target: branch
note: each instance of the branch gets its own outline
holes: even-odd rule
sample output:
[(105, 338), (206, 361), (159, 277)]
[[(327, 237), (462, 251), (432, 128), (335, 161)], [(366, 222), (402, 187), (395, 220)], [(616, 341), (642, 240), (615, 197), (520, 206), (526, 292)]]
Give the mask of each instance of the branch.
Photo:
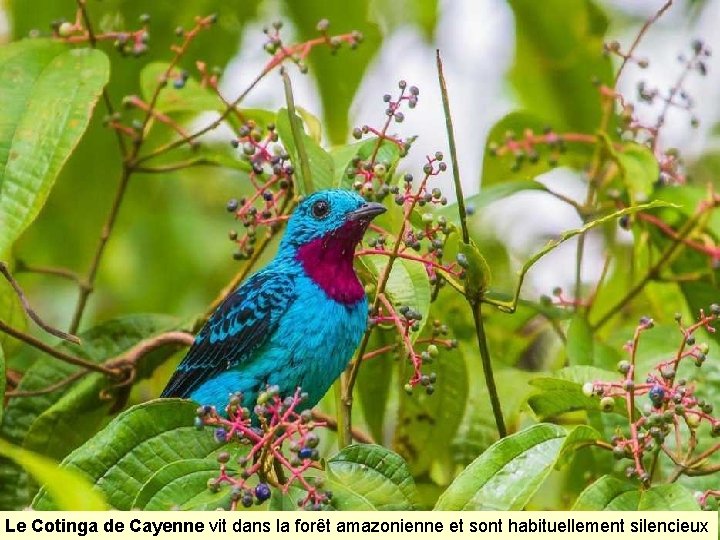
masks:
[(120, 373), (116, 370), (104, 366), (100, 364), (96, 364), (79, 357), (70, 354), (54, 348), (46, 344), (34, 337), (10, 326), (0, 320), (0, 330), (17, 339), (24, 342), (29, 345), (48, 354), (53, 357), (70, 364), (85, 368), (89, 370), (103, 373), (115, 379), (119, 377)]
[(29, 302), (21, 288), (12, 275), (4, 262), (0, 262), (0, 272), (12, 286), (21, 302), (26, 313), (38, 326), (50, 334), (55, 336), (63, 340), (72, 342), (78, 344), (80, 343), (80, 339), (74, 335), (62, 331), (51, 326), (43, 321), (30, 306)]
[[(327, 428), (333, 431), (338, 431), (338, 423), (336, 419), (324, 413), (317, 410), (312, 410), (312, 416), (315, 421), (324, 422)], [(368, 434), (356, 428), (352, 428), (351, 432), (353, 440), (365, 444), (375, 444), (374, 439)]]

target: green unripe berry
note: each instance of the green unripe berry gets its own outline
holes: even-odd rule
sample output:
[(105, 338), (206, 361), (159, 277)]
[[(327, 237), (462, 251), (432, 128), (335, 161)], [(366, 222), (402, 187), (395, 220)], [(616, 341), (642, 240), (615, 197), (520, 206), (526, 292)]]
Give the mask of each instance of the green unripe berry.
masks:
[(610, 412), (614, 409), (614, 405), (615, 403), (613, 398), (608, 396), (601, 398), (600, 404), (601, 410), (604, 412)]
[(61, 37), (69, 37), (74, 31), (74, 25), (67, 21), (60, 24), (58, 28), (58, 35)]
[(595, 394), (594, 384), (591, 382), (586, 382), (582, 387), (582, 391), (585, 396), (588, 397), (593, 397)]

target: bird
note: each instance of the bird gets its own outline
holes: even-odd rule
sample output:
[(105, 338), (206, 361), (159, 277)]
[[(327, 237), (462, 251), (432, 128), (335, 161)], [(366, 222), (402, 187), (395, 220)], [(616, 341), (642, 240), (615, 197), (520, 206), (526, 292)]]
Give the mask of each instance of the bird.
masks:
[(280, 395), (288, 396), (300, 389), (305, 395), (302, 406), (309, 409), (316, 405), (345, 368), (359, 344), (368, 324), (368, 302), (364, 287), (356, 275), (353, 264), (355, 249), (373, 219), (387, 210), (381, 203), (367, 201), (355, 191), (330, 189), (315, 192), (304, 198), (290, 216), (276, 255), (266, 266), (255, 273), (225, 298), (198, 333), (186, 355), (175, 370), (160, 397), (188, 398), (204, 406), (212, 406), (222, 415), (232, 395), (242, 395), (242, 405), (253, 411), (258, 395), (273, 386)]

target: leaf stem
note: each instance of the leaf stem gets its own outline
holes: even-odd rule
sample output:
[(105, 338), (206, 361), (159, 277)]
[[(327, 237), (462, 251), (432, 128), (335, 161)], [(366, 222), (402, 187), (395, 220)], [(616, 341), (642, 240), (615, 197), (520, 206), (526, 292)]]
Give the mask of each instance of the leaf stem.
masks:
[(436, 60), (439, 82), (442, 98), (451, 160), (454, 184), (457, 200), (458, 210), (462, 231), (463, 241), (466, 245), (470, 242), (470, 238), (467, 223), (467, 216), (461, 181), (460, 177), (455, 138), (450, 109), (449, 99), (446, 82), (444, 77), (442, 60), (439, 49), (436, 49)]
[(492, 407), (494, 417), (499, 436), (503, 438), (507, 436), (507, 431), (503, 416), (500, 402), (494, 378), (492, 364), (488, 348), (481, 311), (482, 307), (482, 302), (478, 301), (472, 304), (476, 335), (480, 352), (485, 380)]

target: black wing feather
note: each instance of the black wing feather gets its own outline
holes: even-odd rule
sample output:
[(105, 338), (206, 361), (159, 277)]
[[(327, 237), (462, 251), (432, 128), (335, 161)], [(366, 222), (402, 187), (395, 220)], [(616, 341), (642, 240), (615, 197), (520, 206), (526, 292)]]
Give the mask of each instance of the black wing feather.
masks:
[(192, 346), (163, 391), (162, 397), (187, 397), (201, 384), (233, 366), (246, 361), (254, 351), (263, 345), (274, 331), (281, 317), (295, 297), (293, 278), (286, 273), (273, 272), (265, 270), (256, 274), (225, 299), (198, 334)]

